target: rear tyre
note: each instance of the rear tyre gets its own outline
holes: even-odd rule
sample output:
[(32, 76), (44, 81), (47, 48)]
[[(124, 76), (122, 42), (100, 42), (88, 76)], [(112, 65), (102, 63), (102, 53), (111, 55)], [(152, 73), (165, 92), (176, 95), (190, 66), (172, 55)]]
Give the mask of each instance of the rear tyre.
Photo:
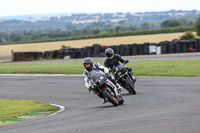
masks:
[(119, 104), (119, 103), (115, 97), (105, 89), (104, 88), (103, 93), (104, 97), (108, 99), (107, 100), (113, 104), (114, 106), (118, 106)]
[(134, 96), (136, 94), (134, 82), (133, 85), (128, 78), (125, 80), (125, 81), (127, 85), (129, 88), (129, 94), (131, 92)]

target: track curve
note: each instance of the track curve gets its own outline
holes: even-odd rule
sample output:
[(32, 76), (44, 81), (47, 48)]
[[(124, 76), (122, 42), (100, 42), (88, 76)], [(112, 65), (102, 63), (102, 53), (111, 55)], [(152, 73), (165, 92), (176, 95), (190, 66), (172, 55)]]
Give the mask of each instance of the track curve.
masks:
[(126, 132), (153, 133), (157, 132), (162, 133), (167, 133), (171, 132), (176, 133), (192, 133), (200, 131), (200, 87), (199, 80), (200, 82), (200, 77), (138, 77), (136, 87), (137, 95), (128, 95), (125, 89), (122, 93), (124, 97), (125, 101), (124, 105), (115, 107), (108, 103), (104, 104), (101, 104), (101, 99), (91, 93), (88, 93), (86, 88), (84, 86), (83, 80), (81, 76), (37, 76), (27, 75), (23, 76), (5, 75), (0, 75), (0, 99), (27, 99), (62, 105), (66, 108), (64, 112), (58, 114), (50, 117), (46, 117), (30, 119), (9, 125), (0, 126), (0, 133), (55, 133), (53, 132), (67, 133), (77, 132), (84, 133), (119, 133)]

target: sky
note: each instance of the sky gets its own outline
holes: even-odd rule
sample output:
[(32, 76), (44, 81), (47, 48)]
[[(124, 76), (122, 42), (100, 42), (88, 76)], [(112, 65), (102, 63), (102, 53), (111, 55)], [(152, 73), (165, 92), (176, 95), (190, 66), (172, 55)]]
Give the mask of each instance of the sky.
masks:
[(200, 11), (200, 0), (0, 0), (0, 17), (5, 16), (31, 15), (47, 14), (56, 13), (112, 13), (121, 12), (125, 13), (129, 12), (133, 13), (138, 12), (162, 11), (177, 10), (196, 10)]

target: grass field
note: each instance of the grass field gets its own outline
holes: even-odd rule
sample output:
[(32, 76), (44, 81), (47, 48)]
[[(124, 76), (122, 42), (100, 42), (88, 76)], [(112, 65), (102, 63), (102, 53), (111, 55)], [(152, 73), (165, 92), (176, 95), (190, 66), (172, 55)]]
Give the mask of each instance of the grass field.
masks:
[[(135, 61), (131, 61), (126, 65), (129, 67), (133, 68), (135, 77), (136, 76), (186, 76), (200, 76), (200, 60), (196, 59), (197, 60), (151, 60)], [(37, 73), (42, 74), (40, 73), (51, 74), (82, 74), (84, 69), (82, 62), (71, 62), (67, 63), (61, 63), (33, 64), (0, 64), (0, 73)], [(103, 61), (99, 63), (103, 64)]]
[(64, 41), (52, 42), (36, 43), (22, 44), (4, 45), (0, 45), (0, 50), (14, 50), (14, 52), (18, 52), (37, 51), (43, 51), (56, 50), (60, 49), (62, 45), (69, 46), (75, 48), (79, 48), (87, 46), (91, 46), (96, 43), (103, 45), (114, 45), (125, 44), (142, 43), (147, 42), (154, 43), (158, 43), (162, 41), (170, 41), (174, 39), (179, 39), (180, 36), (184, 34), (184, 32), (180, 33), (174, 33), (162, 34), (146, 35), (130, 36), (118, 37), (104, 38), (92, 39), (82, 40)]
[(41, 112), (54, 111), (58, 110), (58, 107), (50, 105), (50, 104), (40, 102), (36, 101), (28, 100), (18, 100), (4, 99), (0, 99), (0, 121), (8, 119), (15, 118), (20, 116), (25, 115), (28, 113), (34, 113)]

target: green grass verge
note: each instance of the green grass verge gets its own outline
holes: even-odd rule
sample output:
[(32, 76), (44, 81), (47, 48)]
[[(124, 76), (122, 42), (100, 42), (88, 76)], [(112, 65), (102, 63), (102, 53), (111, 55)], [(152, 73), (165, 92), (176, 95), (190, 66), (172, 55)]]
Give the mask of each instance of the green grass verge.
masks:
[[(134, 61), (130, 61), (126, 66), (133, 68), (135, 77), (136, 76), (200, 76), (200, 62), (199, 58), (194, 60), (154, 60)], [(0, 64), (0, 73), (31, 73), (60, 74), (82, 74), (84, 69), (82, 62), (71, 62), (67, 63), (50, 63), (30, 64)], [(103, 64), (103, 61), (99, 63)]]
[(137, 76), (174, 76), (185, 77), (196, 76), (200, 76), (200, 60), (196, 59), (198, 60), (160, 60), (152, 61), (154, 60), (142, 61), (138, 61), (127, 64), (127, 66), (133, 68), (134, 70), (134, 75)]
[(52, 63), (30, 64), (0, 64), (0, 73), (43, 73), (48, 74), (46, 73), (53, 74), (81, 74), (83, 71), (84, 70), (81, 62), (71, 62), (69, 63)]
[(54, 111), (58, 110), (58, 107), (50, 105), (51, 104), (36, 101), (28, 100), (18, 100), (4, 99), (0, 99), (0, 121), (4, 121), (3, 120), (15, 118), (20, 116), (25, 115), (29, 113), (34, 113), (41, 112)]

